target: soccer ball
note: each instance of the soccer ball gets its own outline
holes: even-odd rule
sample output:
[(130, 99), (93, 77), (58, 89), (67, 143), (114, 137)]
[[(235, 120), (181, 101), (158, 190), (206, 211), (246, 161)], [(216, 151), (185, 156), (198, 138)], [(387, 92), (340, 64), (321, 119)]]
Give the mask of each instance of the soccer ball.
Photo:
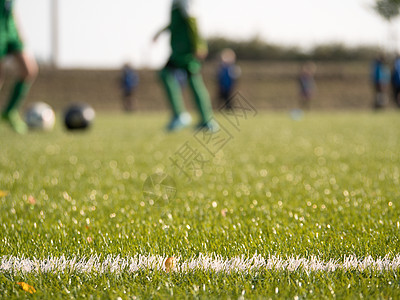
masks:
[(47, 104), (43, 102), (36, 102), (30, 106), (27, 110), (25, 114), (25, 120), (27, 124), (30, 129), (49, 131), (53, 129), (55, 122), (55, 114), (52, 108)]
[(93, 108), (89, 105), (84, 103), (74, 104), (67, 108), (65, 112), (64, 119), (65, 125), (68, 130), (73, 130), (86, 129), (90, 127), (95, 117), (95, 112)]

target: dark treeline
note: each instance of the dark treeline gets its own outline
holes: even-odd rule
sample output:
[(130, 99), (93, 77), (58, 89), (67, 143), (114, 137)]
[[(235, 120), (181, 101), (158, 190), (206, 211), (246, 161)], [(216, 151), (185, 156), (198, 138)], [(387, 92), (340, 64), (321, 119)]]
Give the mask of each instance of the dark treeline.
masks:
[(371, 60), (380, 52), (380, 48), (376, 46), (363, 46), (351, 47), (338, 43), (323, 44), (314, 47), (307, 51), (297, 47), (282, 46), (268, 43), (256, 37), (248, 40), (233, 40), (219, 37), (208, 38), (209, 52), (209, 58), (214, 59), (218, 56), (221, 50), (225, 48), (232, 48), (236, 53), (238, 59), (245, 60), (260, 60), (287, 61), (300, 60), (338, 61)]

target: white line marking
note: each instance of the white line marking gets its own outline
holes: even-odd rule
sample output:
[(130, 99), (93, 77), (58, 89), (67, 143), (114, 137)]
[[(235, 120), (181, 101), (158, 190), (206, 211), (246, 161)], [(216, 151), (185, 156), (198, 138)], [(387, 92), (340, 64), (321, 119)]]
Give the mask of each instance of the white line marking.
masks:
[[(242, 256), (228, 259), (218, 255), (206, 255), (200, 254), (197, 258), (193, 258), (185, 261), (178, 257), (175, 260), (175, 264), (174, 271), (178, 272), (187, 273), (198, 271), (210, 271), (228, 273), (248, 273), (252, 271), (268, 270), (277, 271), (285, 271), (294, 272), (298, 271), (313, 272), (319, 271), (328, 272), (333, 272), (337, 270), (347, 271), (357, 271), (362, 272), (366, 270), (372, 270), (384, 272), (397, 271), (400, 269), (400, 254), (393, 256), (386, 255), (385, 257), (375, 259), (370, 256), (363, 258), (358, 258), (355, 256), (345, 256), (342, 261), (334, 260), (324, 261), (314, 256), (310, 258), (293, 257), (284, 259), (276, 256), (271, 256), (267, 258), (257, 254), (249, 258)], [(100, 274), (109, 273), (134, 273), (139, 271), (154, 270), (165, 270), (164, 263), (168, 257), (156, 256), (147, 256), (139, 255), (124, 258), (110, 255), (105, 257), (94, 255), (95, 256), (78, 258), (78, 257), (67, 258), (64, 256), (58, 257), (51, 257), (42, 260), (25, 258), (20, 258), (12, 256), (2, 256), (0, 263), (0, 273), (13, 273), (17, 272), (30, 273), (56, 273), (60, 272), (83, 273), (96, 273)]]

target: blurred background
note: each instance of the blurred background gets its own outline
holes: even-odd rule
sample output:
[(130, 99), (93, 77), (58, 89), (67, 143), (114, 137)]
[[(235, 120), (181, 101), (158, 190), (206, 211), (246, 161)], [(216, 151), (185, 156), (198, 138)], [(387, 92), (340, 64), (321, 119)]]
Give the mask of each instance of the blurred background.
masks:
[[(168, 36), (156, 44), (150, 43), (156, 31), (168, 23), (170, 1), (160, 0), (148, 0), (144, 1), (132, 0), (17, 0), (17, 12), (26, 37), (27, 44), (41, 62), (47, 63), (53, 60), (60, 68), (119, 68), (124, 62), (129, 61), (138, 67), (158, 67), (163, 64), (168, 54)], [(306, 51), (317, 45), (333, 43), (340, 43), (350, 46), (369, 45), (393, 48), (398, 41), (394, 32), (396, 28), (400, 28), (400, 19), (394, 20), (389, 24), (374, 11), (375, 0), (344, 0), (328, 1), (310, 0), (298, 1), (294, 0), (276, 1), (248, 0), (202, 0), (197, 2), (195, 8), (200, 24), (201, 30), (205, 37), (224, 37), (232, 39), (247, 40), (256, 37), (266, 42), (285, 46), (298, 47)]]
[[(400, 26), (400, 18), (381, 16), (376, 9), (378, 1), (370, 0), (338, 0), (334, 1), (304, 0), (269, 1), (257, 0), (202, 0), (197, 2), (195, 9), (202, 34), (209, 41), (210, 54), (203, 71), (206, 83), (212, 98), (216, 97), (216, 71), (219, 52), (228, 47), (235, 50), (242, 73), (237, 89), (248, 97), (261, 109), (287, 110), (297, 106), (298, 96), (297, 78), (300, 67), (306, 61), (313, 60), (317, 66), (315, 77), (317, 93), (310, 107), (314, 109), (366, 109), (371, 107), (372, 95), (370, 80), (371, 62), (378, 53), (385, 52), (391, 58), (399, 48), (398, 30)], [(135, 96), (138, 110), (158, 110), (166, 108), (166, 102), (155, 71), (165, 63), (169, 55), (168, 33), (155, 43), (151, 40), (157, 30), (168, 24), (170, 1), (152, 0), (141, 1), (135, 0), (16, 0), (16, 10), (27, 47), (36, 57), (41, 67), (40, 74), (33, 87), (26, 104), (35, 101), (45, 101), (57, 109), (62, 109), (68, 103), (81, 101), (91, 103), (96, 109), (121, 110), (120, 71), (124, 64), (129, 63), (137, 70), (140, 80)]]

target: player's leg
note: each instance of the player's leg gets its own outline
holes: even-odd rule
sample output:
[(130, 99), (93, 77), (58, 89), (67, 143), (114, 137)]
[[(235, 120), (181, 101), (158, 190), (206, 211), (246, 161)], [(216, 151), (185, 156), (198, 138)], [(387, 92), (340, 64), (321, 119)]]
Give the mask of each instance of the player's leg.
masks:
[(224, 94), (225, 108), (229, 110), (232, 110), (233, 108), (233, 101), (232, 97), (233, 93), (233, 88), (228, 86)]
[(0, 92), (3, 86), (4, 81), (3, 68), (3, 63), (1, 57), (0, 60)]
[(202, 78), (201, 73), (197, 73), (195, 74), (189, 74), (189, 84), (193, 93), (194, 98), (199, 111), (201, 117), (201, 121), (198, 127), (213, 131), (217, 131), (219, 128), (217, 123), (213, 120), (213, 116), (211, 103), (209, 95)]
[(191, 118), (189, 114), (185, 110), (181, 89), (178, 81), (176, 77), (173, 69), (168, 66), (161, 70), (160, 75), (162, 81), (173, 113), (173, 117), (170, 123), (168, 124), (167, 129), (171, 131), (178, 130), (182, 128), (187, 127), (191, 122)]
[(19, 71), (18, 78), (13, 88), (9, 97), (9, 100), (3, 111), (2, 115), (3, 119), (7, 120), (13, 128), (13, 129), (19, 133), (24, 133), (27, 129), (26, 125), (19, 116), (18, 109), (23, 101), (33, 81), (37, 77), (38, 68), (36, 62), (30, 55), (23, 51), (21, 52), (17, 52), (13, 54)]
[(4, 72), (3, 70), (4, 60), (7, 54), (7, 42), (2, 39), (1, 38), (2, 35), (4, 35), (4, 32), (0, 30), (0, 90), (0, 92), (2, 88), (4, 83)]
[(124, 111), (129, 112), (133, 111), (132, 96), (132, 92), (130, 89), (126, 88), (125, 88), (123, 92), (122, 101)]
[(172, 69), (168, 67), (166, 67), (160, 71), (160, 76), (163, 84), (174, 115), (175, 116), (179, 115), (185, 111), (182, 94), (179, 83)]
[(207, 90), (205, 86), (201, 75), (199, 74), (190, 74), (189, 77), (189, 84), (191, 88), (195, 101), (200, 113), (202, 121), (206, 122), (212, 118), (212, 114), (210, 98)]
[(395, 100), (398, 107), (400, 107), (400, 86), (397, 86), (395, 90)]

